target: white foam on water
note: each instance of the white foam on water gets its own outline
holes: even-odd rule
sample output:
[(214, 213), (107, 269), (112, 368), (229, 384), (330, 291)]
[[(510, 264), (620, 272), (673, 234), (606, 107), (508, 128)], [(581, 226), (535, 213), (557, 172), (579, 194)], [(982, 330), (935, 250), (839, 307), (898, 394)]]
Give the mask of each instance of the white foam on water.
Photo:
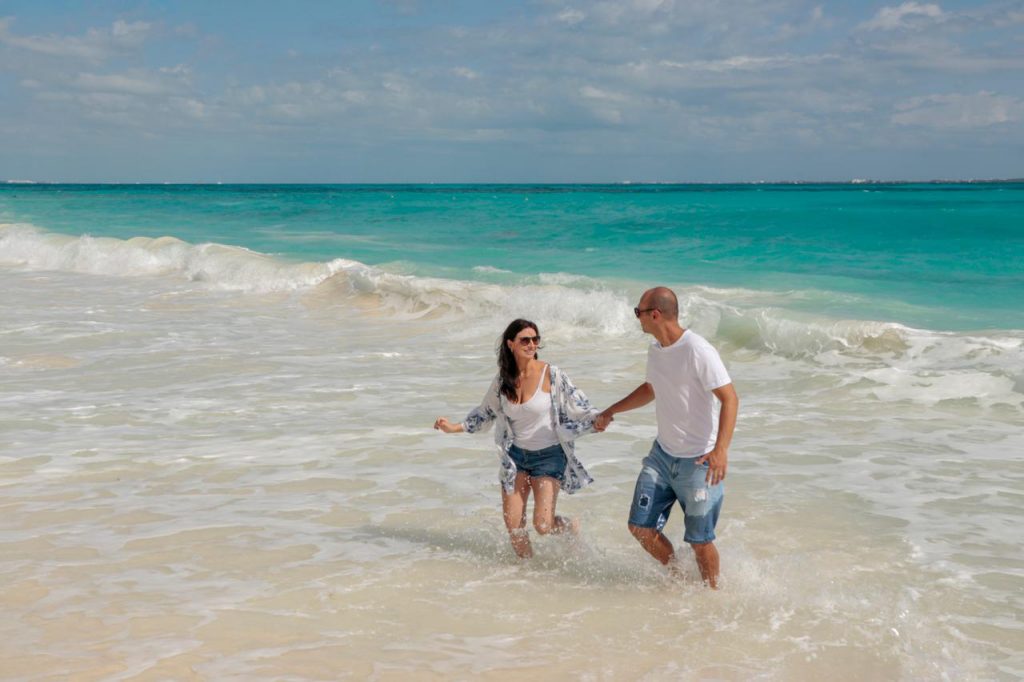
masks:
[(488, 274), (513, 274), (510, 270), (503, 269), (492, 266), (474, 266), (472, 269), (474, 272)]
[[(192, 245), (172, 237), (120, 239), (54, 234), (25, 224), (0, 224), (0, 263), (35, 270), (49, 270), (121, 276), (169, 275), (227, 290), (257, 293), (309, 290), (320, 285), (333, 293), (379, 296), (391, 309), (417, 313), (452, 312), (458, 317), (488, 311), (501, 320), (518, 310), (531, 309), (538, 315), (612, 335), (625, 335), (636, 331), (628, 295), (640, 293), (612, 288), (593, 278), (567, 273), (543, 273), (510, 285), (405, 275), (342, 258), (324, 262), (289, 262), (240, 247), (217, 244)], [(736, 345), (786, 356), (807, 357), (831, 351), (863, 353), (911, 353), (915, 356), (949, 357), (962, 351), (974, 352), (979, 344), (1011, 354), (1021, 351), (1024, 335), (1014, 331), (982, 337), (917, 330), (894, 323), (854, 320), (837, 320), (789, 311), (774, 304), (801, 297), (803, 292), (772, 292), (704, 287), (680, 289), (681, 315), (691, 326)], [(486, 266), (473, 269), (491, 274), (497, 270)], [(962, 349), (955, 344), (961, 341), (969, 345)]]
[(30, 225), (0, 224), (0, 264), (19, 266), (34, 270), (48, 270), (119, 276), (172, 275), (198, 282), (206, 282), (215, 288), (253, 292), (287, 291), (307, 288), (318, 284), (343, 268), (352, 265), (350, 261), (340, 260), (324, 263), (288, 263), (240, 247), (209, 243), (192, 245), (172, 237), (150, 238), (140, 237), (124, 240), (113, 238), (64, 235), (44, 232)]

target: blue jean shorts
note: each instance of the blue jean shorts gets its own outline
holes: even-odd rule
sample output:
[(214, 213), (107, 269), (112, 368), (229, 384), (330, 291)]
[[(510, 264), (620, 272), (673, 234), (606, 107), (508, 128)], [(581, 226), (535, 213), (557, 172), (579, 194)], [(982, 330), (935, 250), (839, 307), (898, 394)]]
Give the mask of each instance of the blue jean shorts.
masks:
[(548, 476), (557, 479), (561, 485), (564, 481), (564, 476), (567, 463), (567, 458), (560, 444), (556, 444), (540, 450), (525, 450), (513, 444), (508, 453), (518, 470), (527, 474), (532, 477)]
[(696, 465), (698, 457), (688, 458), (675, 457), (665, 452), (656, 439), (650, 451), (643, 461), (643, 468), (637, 479), (629, 520), (630, 525), (661, 530), (667, 521), (673, 505), (677, 500), (683, 509), (685, 526), (684, 543), (702, 544), (715, 540), (715, 530), (724, 495), (724, 485), (721, 481), (716, 485), (709, 486), (706, 480), (709, 464)]

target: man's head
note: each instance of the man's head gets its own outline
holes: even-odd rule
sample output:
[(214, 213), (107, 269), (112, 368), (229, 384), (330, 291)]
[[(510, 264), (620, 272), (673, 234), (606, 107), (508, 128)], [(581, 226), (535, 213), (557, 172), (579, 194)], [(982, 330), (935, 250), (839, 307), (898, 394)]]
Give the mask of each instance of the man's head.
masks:
[(660, 286), (647, 290), (641, 297), (639, 303), (634, 312), (640, 321), (642, 329), (646, 332), (654, 334), (656, 330), (674, 326), (678, 326), (678, 300), (674, 292), (670, 288)]

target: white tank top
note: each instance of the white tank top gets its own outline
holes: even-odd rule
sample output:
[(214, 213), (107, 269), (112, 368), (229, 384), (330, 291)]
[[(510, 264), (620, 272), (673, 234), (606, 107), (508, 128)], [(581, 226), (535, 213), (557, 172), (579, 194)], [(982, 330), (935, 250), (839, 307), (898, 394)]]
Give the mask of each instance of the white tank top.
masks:
[(549, 366), (545, 365), (541, 379), (532, 397), (524, 403), (513, 403), (502, 396), (503, 407), (511, 423), (514, 436), (513, 443), (520, 448), (528, 450), (540, 450), (558, 444), (558, 438), (552, 427), (551, 421), (551, 394), (543, 391), (544, 376), (547, 372)]

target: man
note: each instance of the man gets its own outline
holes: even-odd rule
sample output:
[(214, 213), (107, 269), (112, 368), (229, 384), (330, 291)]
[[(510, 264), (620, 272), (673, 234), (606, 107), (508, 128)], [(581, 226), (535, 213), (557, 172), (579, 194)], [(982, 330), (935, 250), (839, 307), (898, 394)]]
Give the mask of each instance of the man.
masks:
[[(703, 338), (678, 324), (678, 298), (669, 288), (657, 287), (645, 292), (634, 310), (643, 330), (655, 338), (648, 350), (646, 381), (627, 396), (609, 407), (597, 417), (594, 428), (602, 432), (618, 413), (638, 408), (655, 399), (658, 435), (637, 479), (629, 520), (629, 530), (646, 551), (672, 571), (676, 571), (674, 546), (661, 531), (675, 502), (679, 502), (685, 516), (684, 541), (692, 546), (703, 581), (716, 590), (719, 571), (719, 555), (714, 545), (715, 529), (722, 502), (728, 459), (728, 451), (735, 425), (739, 401), (729, 376), (716, 350)], [(714, 418), (714, 397), (720, 401), (721, 407), (717, 425)]]

